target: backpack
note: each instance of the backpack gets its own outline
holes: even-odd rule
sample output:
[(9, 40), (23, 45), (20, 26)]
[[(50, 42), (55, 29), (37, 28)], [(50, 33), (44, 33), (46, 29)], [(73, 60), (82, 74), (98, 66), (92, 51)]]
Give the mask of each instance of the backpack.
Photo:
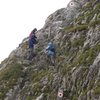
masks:
[(34, 39), (34, 44), (37, 44), (38, 43), (37, 39)]
[(48, 51), (49, 49), (50, 51), (55, 52), (55, 48), (54, 45), (49, 45)]
[(33, 43), (33, 44), (37, 44), (38, 43), (37, 38), (34, 34), (32, 36), (31, 34), (31, 39)]

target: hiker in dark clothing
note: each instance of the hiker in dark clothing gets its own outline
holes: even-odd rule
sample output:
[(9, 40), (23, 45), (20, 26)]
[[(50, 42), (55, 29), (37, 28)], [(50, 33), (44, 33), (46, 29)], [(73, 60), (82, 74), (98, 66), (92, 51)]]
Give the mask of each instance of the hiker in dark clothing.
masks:
[(37, 44), (37, 39), (36, 35), (37, 29), (35, 27), (30, 34), (29, 37), (29, 60), (33, 60), (31, 59), (35, 56), (34, 49), (34, 45)]

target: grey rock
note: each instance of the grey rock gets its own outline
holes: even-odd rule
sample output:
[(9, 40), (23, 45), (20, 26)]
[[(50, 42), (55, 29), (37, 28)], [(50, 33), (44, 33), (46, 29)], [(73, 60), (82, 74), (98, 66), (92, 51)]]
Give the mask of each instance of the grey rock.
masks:
[(43, 97), (44, 93), (42, 93), (38, 98), (37, 96), (36, 100), (43, 100)]

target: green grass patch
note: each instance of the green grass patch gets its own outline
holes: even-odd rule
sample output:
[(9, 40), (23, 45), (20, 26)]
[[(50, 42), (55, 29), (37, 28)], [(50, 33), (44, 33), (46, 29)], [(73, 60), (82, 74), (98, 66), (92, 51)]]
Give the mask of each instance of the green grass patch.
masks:
[[(88, 65), (89, 67), (93, 62), (95, 58), (98, 54), (100, 51), (100, 44), (99, 43), (97, 44), (92, 48), (89, 48), (84, 51), (85, 52), (78, 53), (78, 56), (77, 54), (71, 62), (69, 66), (70, 68), (77, 67), (81, 65), (82, 66), (86, 66), (86, 70)], [(75, 55), (75, 52), (74, 53)], [(69, 55), (68, 54), (68, 56), (69, 56)], [(72, 54), (72, 56), (73, 56), (73, 55)], [(68, 67), (68, 66), (67, 65), (67, 67)]]
[(86, 2), (88, 3), (84, 6), (83, 7), (80, 11), (83, 12), (81, 11), (85, 11), (92, 10), (93, 9), (92, 4), (92, 2)]
[(100, 20), (94, 20), (96, 21), (91, 21), (89, 24), (90, 27), (97, 27), (95, 26), (100, 24)]
[(84, 21), (85, 17), (83, 14), (83, 16), (79, 16), (79, 17), (74, 19), (75, 22), (77, 23), (81, 23), (83, 19)]
[(22, 74), (23, 76), (22, 67), (21, 65), (17, 63), (13, 63), (13, 64), (8, 65), (6, 68), (0, 71), (0, 87), (1, 85), (0, 90), (0, 99), (4, 99), (5, 95), (8, 91), (9, 89), (13, 88), (14, 85), (16, 85), (16, 83), (19, 77), (21, 77)]
[(100, 87), (97, 87), (94, 91), (95, 96), (96, 95), (100, 95)]
[(100, 20), (100, 12), (97, 16), (97, 20)]
[(66, 32), (73, 32), (80, 31), (88, 29), (88, 25), (87, 24), (83, 24), (83, 25), (72, 26), (68, 27), (65, 28)]
[(31, 76), (31, 80), (33, 80), (33, 82), (37, 82), (41, 80), (43, 77), (47, 76), (48, 79), (52, 79), (52, 75), (51, 75), (50, 71), (46, 70), (41, 70), (38, 72), (34, 72)]
[(85, 39), (85, 37), (81, 37), (81, 38), (73, 40), (72, 44), (71, 42), (72, 47), (76, 47), (83, 46)]
[(97, 53), (96, 49), (95, 48), (91, 48), (89, 49), (84, 52), (80, 53), (78, 58), (73, 61), (72, 66), (78, 66), (83, 65), (84, 66), (88, 66), (92, 64), (94, 60), (97, 55), (96, 53)]
[(99, 3), (97, 4), (96, 5), (96, 6), (94, 10), (98, 13), (100, 12), (100, 3)]
[(92, 64), (96, 55), (94, 54), (96, 54), (95, 51), (96, 50), (90, 49), (86, 51), (80, 55), (77, 61), (78, 64), (81, 65), (86, 66), (87, 64), (87, 66)]
[(90, 22), (93, 18), (95, 14), (92, 10), (89, 14), (85, 15), (86, 17), (86, 22), (87, 24), (90, 23)]

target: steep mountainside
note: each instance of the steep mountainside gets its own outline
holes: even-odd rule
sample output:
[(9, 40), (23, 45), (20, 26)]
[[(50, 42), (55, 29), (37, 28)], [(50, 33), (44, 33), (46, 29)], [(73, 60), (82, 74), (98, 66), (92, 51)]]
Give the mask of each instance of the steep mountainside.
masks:
[[(37, 55), (33, 59), (33, 61), (31, 61), (27, 60), (28, 54), (28, 37), (23, 40), (21, 44), (14, 50), (11, 53), (8, 58), (7, 58), (1, 63), (0, 68), (0, 100), (100, 100), (100, 0), (72, 0), (68, 5), (66, 8), (63, 8), (58, 10), (49, 16), (48, 17), (43, 28), (40, 29), (37, 34), (38, 38), (38, 43), (35, 48), (35, 51)], [(50, 65), (47, 61), (46, 54), (45, 56), (44, 49), (47, 44), (51, 39), (54, 43), (56, 47), (56, 51), (57, 53), (56, 58), (56, 62), (55, 66)]]

